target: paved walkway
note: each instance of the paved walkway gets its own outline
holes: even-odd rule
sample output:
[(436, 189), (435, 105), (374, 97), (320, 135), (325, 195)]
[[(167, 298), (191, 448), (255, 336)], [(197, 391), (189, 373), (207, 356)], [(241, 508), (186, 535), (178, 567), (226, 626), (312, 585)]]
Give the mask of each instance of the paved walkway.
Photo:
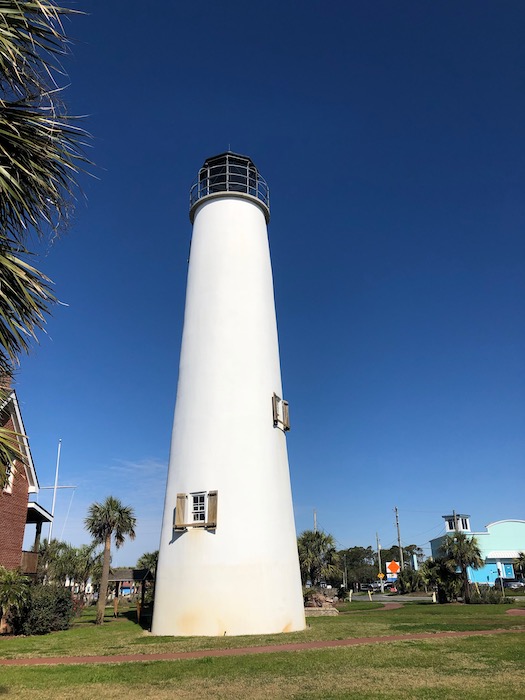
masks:
[(147, 662), (163, 660), (184, 660), (208, 657), (221, 657), (310, 650), (402, 641), (466, 637), (490, 635), (496, 635), (504, 633), (524, 633), (523, 630), (514, 630), (496, 629), (494, 630), (459, 631), (428, 633), (416, 633), (412, 634), (319, 641), (277, 645), (205, 650), (188, 652), (174, 652), (102, 656), (21, 658), (22, 659), (0, 659), (0, 666), (72, 665), (77, 664), (104, 664), (138, 662)]

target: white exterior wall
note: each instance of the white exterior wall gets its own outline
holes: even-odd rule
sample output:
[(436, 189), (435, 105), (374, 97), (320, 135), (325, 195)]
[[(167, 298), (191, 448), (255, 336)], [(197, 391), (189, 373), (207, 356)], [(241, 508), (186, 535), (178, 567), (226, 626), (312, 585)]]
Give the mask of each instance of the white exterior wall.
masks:
[[(296, 541), (285, 434), (273, 425), (272, 394), (282, 395), (271, 266), (265, 216), (255, 201), (226, 195), (204, 200), (195, 213), (188, 279), (178, 387), (158, 568), (152, 633), (158, 635), (233, 635), (275, 633), (304, 629), (305, 622)], [(217, 529), (190, 528), (182, 532), (173, 530), (173, 516), (177, 493), (218, 490)], [(191, 496), (188, 497), (186, 521), (191, 516)]]

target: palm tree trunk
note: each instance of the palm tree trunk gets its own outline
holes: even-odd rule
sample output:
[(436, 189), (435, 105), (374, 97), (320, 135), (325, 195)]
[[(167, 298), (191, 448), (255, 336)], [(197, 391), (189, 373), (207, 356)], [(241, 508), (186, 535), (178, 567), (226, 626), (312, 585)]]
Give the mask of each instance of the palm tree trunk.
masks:
[(99, 591), (99, 597), (97, 605), (97, 609), (96, 624), (103, 624), (107, 595), (109, 573), (111, 554), (110, 550), (111, 546), (111, 534), (106, 536), (104, 549), (102, 573)]
[(468, 570), (465, 566), (463, 569), (463, 597), (464, 603), (470, 603), (470, 587), (468, 575)]

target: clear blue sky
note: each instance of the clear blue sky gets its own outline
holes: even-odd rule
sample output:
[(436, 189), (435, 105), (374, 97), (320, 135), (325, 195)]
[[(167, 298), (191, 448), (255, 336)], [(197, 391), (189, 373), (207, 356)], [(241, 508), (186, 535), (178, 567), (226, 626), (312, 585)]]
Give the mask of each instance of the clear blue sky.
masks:
[[(56, 308), (40, 344), (21, 366), (16, 385), (41, 485), (52, 485), (58, 438), (63, 440), (60, 482), (78, 486), (72, 501), (70, 491), (59, 491), (54, 534), (75, 544), (89, 541), (82, 524), (89, 504), (112, 494), (135, 508), (138, 538), (114, 556), (115, 564), (133, 564), (141, 553), (158, 548), (176, 386), (191, 225), (188, 219), (188, 189), (204, 159), (228, 148), (251, 156), (270, 185), (272, 202), (270, 229), (284, 389), (291, 408), (292, 428), (288, 441), (297, 531), (311, 527), (314, 507), (321, 527), (335, 536), (340, 547), (375, 544), (376, 530), (386, 548), (396, 541), (393, 507), (398, 505), (403, 542), (424, 545), (442, 530), (441, 515), (456, 510), (471, 514), (474, 530), (498, 519), (525, 517), (523, 496), (525, 401), (525, 205), (525, 6), (522, 1), (292, 2), (99, 2), (79, 0), (75, 6), (90, 14), (65, 23), (76, 42), (64, 63), (71, 82), (64, 95), (71, 113), (88, 115), (84, 124), (94, 137), (91, 152), (97, 179), (82, 178), (86, 201), (79, 201), (71, 231), (44, 250), (39, 265), (54, 280), (59, 298), (68, 305)], [(40, 503), (51, 508), (51, 492), (41, 492)]]

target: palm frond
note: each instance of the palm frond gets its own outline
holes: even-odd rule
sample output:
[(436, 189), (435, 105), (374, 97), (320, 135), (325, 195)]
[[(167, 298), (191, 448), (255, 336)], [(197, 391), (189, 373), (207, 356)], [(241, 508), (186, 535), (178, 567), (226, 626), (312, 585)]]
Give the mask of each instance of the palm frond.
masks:
[(53, 74), (61, 69), (56, 57), (66, 52), (68, 41), (63, 30), (61, 19), (64, 15), (77, 14), (78, 11), (57, 6), (50, 0), (0, 0), (0, 87), (4, 90), (8, 89), (18, 96), (25, 96), (28, 91), (39, 93), (43, 86), (54, 83)]
[(67, 51), (69, 44), (61, 23), (63, 17), (78, 12), (58, 5), (52, 0), (0, 0), (0, 373), (15, 367), (21, 354), (27, 352), (38, 331), (43, 329), (49, 308), (56, 300), (50, 289), (50, 280), (27, 262), (27, 242), (32, 232), (41, 237), (55, 231), (69, 219), (77, 186), (75, 177), (90, 163), (82, 151), (89, 136), (66, 112), (57, 79), (62, 70), (58, 59)]
[(76, 186), (76, 176), (89, 162), (82, 152), (82, 146), (88, 136), (85, 131), (74, 125), (73, 119), (57, 114), (55, 105), (41, 95), (38, 105), (24, 99), (13, 103), (0, 100), (0, 220), (5, 238), (19, 242), (26, 240), (29, 228), (42, 236), (47, 229), (55, 229), (67, 219)]
[(15, 247), (2, 241), (0, 235), (0, 373), (9, 372), (11, 367), (17, 364), (19, 355), (28, 351), (30, 341), (36, 338), (36, 331), (43, 329), (49, 304), (54, 302), (55, 298), (50, 289), (50, 280), (37, 270), (12, 252)]

